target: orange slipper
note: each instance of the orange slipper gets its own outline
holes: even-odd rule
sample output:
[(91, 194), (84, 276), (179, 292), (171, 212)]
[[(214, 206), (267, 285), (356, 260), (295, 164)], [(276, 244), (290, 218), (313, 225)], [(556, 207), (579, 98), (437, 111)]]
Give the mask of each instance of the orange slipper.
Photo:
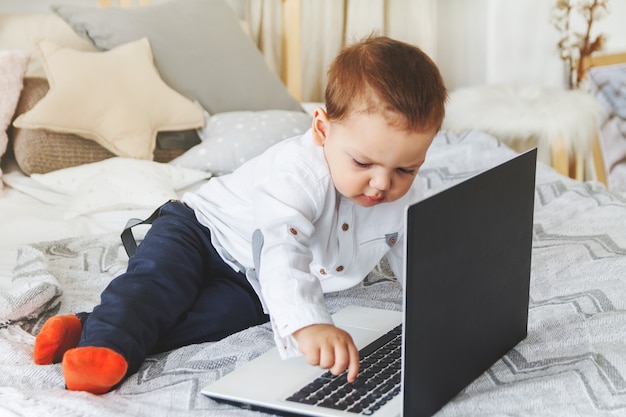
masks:
[(128, 368), (127, 361), (118, 353), (111, 349), (103, 347), (79, 347), (67, 351), (63, 358), (62, 367), (67, 389), (75, 391), (84, 391), (96, 394), (102, 394), (109, 391), (124, 378)]
[(37, 336), (35, 342), (33, 355), (35, 364), (44, 365), (61, 362), (64, 353), (69, 349), (76, 347), (79, 341), (82, 329), (82, 325), (79, 319), (76, 315), (59, 315), (48, 319)]

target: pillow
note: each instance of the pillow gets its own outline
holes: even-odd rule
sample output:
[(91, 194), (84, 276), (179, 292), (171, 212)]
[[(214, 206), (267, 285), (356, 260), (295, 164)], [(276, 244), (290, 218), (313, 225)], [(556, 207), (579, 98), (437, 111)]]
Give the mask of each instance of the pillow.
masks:
[(17, 49), (26, 51), (30, 54), (30, 58), (25, 77), (45, 77), (42, 59), (39, 55), (36, 46), (40, 40), (46, 39), (64, 46), (83, 51), (99, 51), (92, 43), (82, 38), (60, 17), (54, 14), (22, 13), (7, 14), (1, 13), (0, 18), (0, 49)]
[(303, 134), (311, 127), (312, 117), (308, 114), (300, 112), (280, 110), (267, 110), (263, 111), (245, 111), (220, 113), (212, 116), (204, 115), (207, 119), (206, 126), (199, 134), (202, 142), (171, 161), (171, 164), (197, 169), (210, 171), (215, 175), (221, 175), (231, 172), (247, 160), (261, 153), (273, 144), (289, 137)]
[(170, 199), (177, 197), (176, 191), (189, 186), (199, 181), (210, 178), (211, 174), (203, 171), (194, 170), (163, 163), (119, 157), (115, 157), (103, 161), (55, 171), (45, 174), (34, 174), (30, 177), (40, 184), (58, 193), (70, 197), (65, 217), (67, 219), (89, 213), (112, 210), (147, 208), (156, 208)]
[(276, 74), (269, 69), (261, 53), (243, 30), (233, 9), (223, 0), (174, 0), (147, 7), (125, 8), (99, 8), (86, 6), (60, 5), (51, 6), (53, 11), (67, 21), (78, 34), (91, 41), (100, 49), (110, 49), (124, 43), (144, 37), (149, 39), (154, 52), (156, 66), (167, 84), (188, 98), (197, 101), (212, 114), (229, 111), (279, 109), (301, 111), (299, 103), (291, 96)]
[[(9, 141), (12, 145), (13, 155), (20, 169), (27, 175), (35, 173), (46, 173), (52, 171), (95, 162), (114, 157), (115, 155), (95, 142), (72, 134), (54, 132), (41, 129), (24, 129), (12, 127), (9, 130)], [(154, 162), (168, 162), (180, 155), (200, 141), (197, 129), (178, 132), (159, 132), (157, 136), (157, 145), (154, 152)], [(34, 77), (24, 77), (23, 88), (15, 113), (19, 115), (32, 109), (46, 94), (50, 90), (46, 78)]]
[(622, 119), (626, 119), (626, 64), (620, 64), (610, 66), (591, 68), (587, 73), (591, 89), (597, 100), (606, 108), (610, 115), (616, 115)]
[[(0, 160), (6, 151), (8, 143), (8, 139), (7, 130), (10, 125), (12, 119), (18, 102), (23, 85), (23, 79), (29, 59), (29, 54), (24, 51), (18, 51), (0, 50)], [(0, 168), (0, 189), (4, 188), (1, 179), (2, 172)]]
[(200, 140), (197, 129), (190, 129), (190, 130), (167, 132), (159, 132), (157, 135), (157, 149), (171, 150), (188, 149), (198, 144)]
[(19, 116), (14, 122), (14, 126), (22, 128), (43, 129), (64, 133), (71, 133), (95, 141), (115, 155), (143, 159), (153, 159), (157, 131), (171, 131), (203, 127), (202, 113), (195, 104), (173, 90), (163, 82), (154, 66), (149, 41), (145, 38), (138, 40), (104, 52), (85, 52), (63, 47), (48, 41), (41, 41), (39, 45), (51, 90), (29, 111)]

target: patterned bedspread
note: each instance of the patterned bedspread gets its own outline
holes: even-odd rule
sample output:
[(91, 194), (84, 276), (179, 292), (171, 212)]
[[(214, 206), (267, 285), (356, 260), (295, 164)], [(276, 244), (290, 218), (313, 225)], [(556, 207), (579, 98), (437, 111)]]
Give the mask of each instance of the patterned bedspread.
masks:
[[(538, 164), (528, 336), (440, 411), (436, 416), (626, 416), (626, 197), (609, 192), (597, 182), (580, 183), (559, 175), (547, 166)], [(58, 313), (88, 310), (97, 302), (100, 290), (125, 268), (126, 259), (117, 236), (103, 235), (34, 244), (22, 248), (18, 256), (12, 288), (0, 295), (0, 415), (33, 416), (148, 416), (251, 416), (260, 414), (217, 403), (199, 394), (202, 387), (274, 346), (269, 325), (253, 327), (218, 342), (193, 345), (150, 357), (139, 371), (113, 392), (100, 396), (64, 390), (60, 365), (38, 366), (32, 363), (33, 336), (47, 317)], [(443, 133), (438, 136), (421, 172), (430, 194), (512, 157), (513, 152), (489, 136), (478, 132), (468, 132), (459, 136)], [(394, 309), (401, 309), (401, 285), (382, 268), (372, 272), (362, 284), (354, 288), (326, 296), (328, 308), (333, 312), (348, 304)]]

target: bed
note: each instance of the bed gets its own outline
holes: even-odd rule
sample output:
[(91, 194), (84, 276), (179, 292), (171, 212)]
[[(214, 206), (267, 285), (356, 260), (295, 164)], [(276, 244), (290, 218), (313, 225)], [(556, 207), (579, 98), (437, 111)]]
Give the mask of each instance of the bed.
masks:
[[(97, 303), (101, 289), (125, 268), (128, 259), (118, 237), (128, 218), (144, 218), (162, 202), (230, 170), (279, 139), (307, 128), (312, 103), (298, 103), (285, 96), (287, 90), (253, 56), (245, 66), (245, 76), (272, 89), (255, 96), (248, 86), (249, 101), (232, 103), (232, 90), (216, 101), (180, 100), (182, 119), (169, 138), (151, 134), (139, 148), (108, 143), (93, 132), (70, 133), (31, 127), (28, 120), (6, 130), (11, 141), (2, 161), (4, 187), (0, 208), (0, 416), (249, 416), (262, 414), (215, 402), (200, 394), (201, 388), (275, 346), (269, 325), (250, 328), (218, 342), (193, 345), (149, 357), (140, 370), (112, 392), (101, 396), (64, 390), (60, 365), (38, 366), (32, 363), (33, 338), (50, 315), (87, 310)], [(595, 181), (580, 182), (562, 175), (541, 161), (537, 166), (528, 336), (443, 408), (437, 416), (618, 416), (626, 414), (626, 286), (623, 279), (626, 263), (626, 197)], [(420, 174), (428, 196), (512, 157), (516, 152), (488, 134), (479, 131), (451, 132), (439, 132)], [(89, 56), (101, 52), (66, 25), (59, 36), (59, 22), (68, 22), (73, 27), (106, 27), (120, 37), (123, 29), (95, 23), (101, 16), (115, 13), (117, 24), (159, 6), (154, 4), (145, 9), (102, 9), (87, 16), (72, 8), (35, 17), (37, 29), (52, 30), (48, 38), (60, 43), (64, 40)], [(349, 304), (401, 310), (402, 287), (383, 262), (359, 286), (326, 296), (327, 306), (332, 313)], [(40, 78), (43, 62), (14, 57), (25, 69), (12, 120), (34, 108), (51, 86)], [(155, 160), (118, 156), (123, 152), (153, 152)], [(157, 67), (163, 51), (150, 39)], [(2, 24), (28, 18), (4, 14)], [(266, 105), (268, 95), (282, 102)], [(245, 33), (236, 21), (236, 37)], [(52, 46), (52, 51), (67, 53), (72, 52)], [(290, 8), (299, 9), (291, 0), (285, 1)], [(132, 47), (147, 51), (141, 42)], [(95, 44), (107, 39), (93, 36)], [(23, 31), (25, 20), (20, 20), (18, 29)], [(106, 51), (116, 47), (100, 45)], [(220, 56), (214, 60), (226, 65)]]

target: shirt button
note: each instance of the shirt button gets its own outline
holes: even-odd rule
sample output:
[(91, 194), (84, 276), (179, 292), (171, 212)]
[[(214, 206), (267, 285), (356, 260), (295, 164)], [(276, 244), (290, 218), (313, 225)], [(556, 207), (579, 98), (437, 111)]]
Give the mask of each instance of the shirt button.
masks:
[(290, 228), (289, 230), (291, 234), (296, 235), (298, 234), (297, 230), (294, 228)]
[(319, 269), (321, 270), (319, 271), (321, 275), (326, 275), (326, 272), (324, 268), (321, 268), (323, 269)]
[(396, 238), (393, 237), (389, 239), (389, 243), (392, 245), (395, 245), (396, 241)]
[(349, 229), (349, 225), (347, 223), (343, 223), (342, 228), (343, 231), (347, 231)]
[(342, 266), (338, 266), (336, 269), (337, 272), (340, 272), (344, 270), (344, 267)]

